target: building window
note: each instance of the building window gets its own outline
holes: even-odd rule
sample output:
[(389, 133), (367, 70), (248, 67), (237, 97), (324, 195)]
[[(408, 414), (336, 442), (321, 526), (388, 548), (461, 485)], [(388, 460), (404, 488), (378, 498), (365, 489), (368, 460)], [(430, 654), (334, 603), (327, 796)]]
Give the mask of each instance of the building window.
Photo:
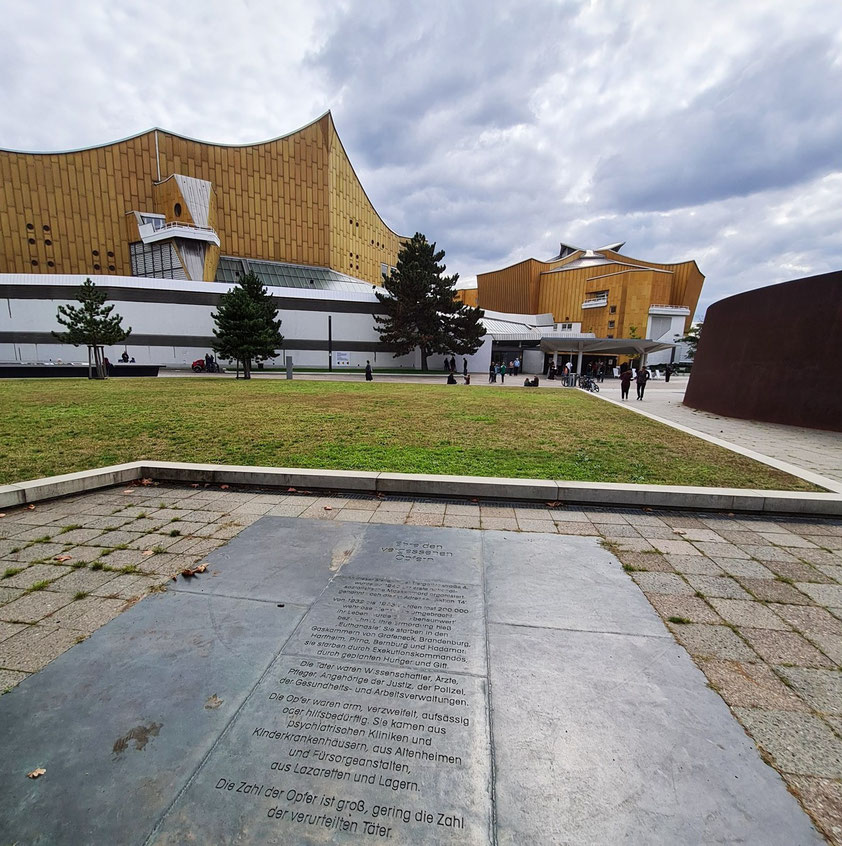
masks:
[(609, 313), (612, 314), (616, 314), (617, 309), (617, 305), (611, 305), (609, 308)]
[(176, 218), (180, 218), (182, 213), (182, 209), (181, 204), (177, 202), (174, 206), (174, 215)]
[(614, 320), (610, 320), (609, 322), (608, 320), (608, 328), (610, 329), (614, 329), (615, 327), (615, 322)]
[(561, 323), (557, 325), (557, 331), (572, 331), (573, 325), (572, 323)]
[(130, 244), (130, 256), (132, 275), (140, 277), (153, 278), (186, 279), (186, 274), (172, 245), (168, 242), (148, 244), (139, 242)]
[(609, 339), (613, 339), (614, 337), (614, 335), (612, 334), (608, 334), (605, 336)]

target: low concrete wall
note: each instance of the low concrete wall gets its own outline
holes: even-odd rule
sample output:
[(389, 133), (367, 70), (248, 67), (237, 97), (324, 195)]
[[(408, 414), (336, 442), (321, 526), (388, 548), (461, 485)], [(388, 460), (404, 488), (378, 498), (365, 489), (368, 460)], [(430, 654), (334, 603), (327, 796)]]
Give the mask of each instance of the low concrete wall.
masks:
[(727, 298), (711, 306), (707, 311), (702, 334), (684, 401), (685, 405), (725, 416), (842, 432), (842, 270), (762, 288)]
[(478, 499), (505, 499), (551, 503), (570, 506), (584, 505), (688, 509), (754, 513), (771, 513), (842, 517), (842, 496), (838, 493), (808, 493), (796, 492), (540, 480), (323, 470), (143, 461), (24, 482), (0, 487), (0, 508), (14, 507), (144, 479), (190, 483), (227, 484), (256, 488), (294, 488), (300, 491), (350, 491), (364, 493)]

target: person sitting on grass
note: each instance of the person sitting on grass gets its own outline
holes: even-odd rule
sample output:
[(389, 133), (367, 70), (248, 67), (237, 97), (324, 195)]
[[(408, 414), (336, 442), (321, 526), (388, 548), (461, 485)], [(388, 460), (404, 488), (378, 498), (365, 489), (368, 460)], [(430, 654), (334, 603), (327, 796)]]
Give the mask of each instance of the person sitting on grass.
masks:
[(453, 385), (457, 384), (457, 383), (454, 372), (452, 372), (452, 371), (448, 373), (447, 382), (448, 385)]

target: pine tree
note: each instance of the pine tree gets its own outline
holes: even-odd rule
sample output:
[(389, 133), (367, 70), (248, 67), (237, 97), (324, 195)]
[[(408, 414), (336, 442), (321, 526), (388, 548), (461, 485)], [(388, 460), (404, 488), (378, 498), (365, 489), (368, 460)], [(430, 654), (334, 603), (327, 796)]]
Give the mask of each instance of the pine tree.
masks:
[(131, 332), (131, 328), (123, 330), (121, 326), (122, 316), (112, 313), (114, 305), (105, 305), (107, 298), (107, 290), (98, 288), (89, 277), (77, 292), (77, 297), (80, 307), (60, 305), (56, 316), (57, 322), (66, 327), (68, 331), (52, 333), (59, 341), (77, 346), (84, 345), (88, 347), (89, 373), (92, 350), (96, 374), (95, 378), (102, 378), (106, 376), (104, 361), (104, 346), (119, 343), (127, 338)]
[(405, 242), (398, 255), (397, 268), (390, 276), (384, 278), (385, 293), (377, 291), (376, 295), (387, 314), (374, 316), (382, 342), (395, 348), (395, 357), (411, 353), (418, 347), (421, 353), (422, 371), (428, 371), (427, 357), (434, 353), (473, 354), (478, 350), (486, 333), (481, 321), (484, 313), (481, 309), (470, 307), (456, 300), (454, 287), (459, 275), (443, 276), (446, 266), (439, 263), (445, 254), (443, 250), (436, 252), (436, 243), (429, 243), (424, 235), (416, 233), (411, 240)]
[(250, 379), (252, 360), (260, 361), (275, 357), (284, 340), (280, 332), (281, 320), (277, 318), (278, 310), (267, 290), (253, 271), (239, 278), (236, 286), (221, 296), (218, 308), (212, 315), (216, 325), (214, 332), (216, 342), (213, 348), (220, 358), (239, 360), (243, 365), (244, 378)]
[(695, 359), (699, 341), (703, 325), (704, 324), (700, 322), (691, 325), (689, 331), (679, 340), (688, 346), (688, 357), (691, 359)]

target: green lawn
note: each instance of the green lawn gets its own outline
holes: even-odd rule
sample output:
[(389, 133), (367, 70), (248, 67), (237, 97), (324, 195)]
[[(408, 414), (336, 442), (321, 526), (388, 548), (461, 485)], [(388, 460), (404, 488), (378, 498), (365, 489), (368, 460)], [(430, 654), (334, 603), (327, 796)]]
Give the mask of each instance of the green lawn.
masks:
[(0, 380), (0, 484), (140, 459), (257, 465), (620, 482), (814, 490), (808, 483), (576, 391), (521, 391), (411, 384), (343, 383), (272, 380), (251, 382), (191, 377), (151, 379), (114, 379), (102, 382), (65, 379)]

